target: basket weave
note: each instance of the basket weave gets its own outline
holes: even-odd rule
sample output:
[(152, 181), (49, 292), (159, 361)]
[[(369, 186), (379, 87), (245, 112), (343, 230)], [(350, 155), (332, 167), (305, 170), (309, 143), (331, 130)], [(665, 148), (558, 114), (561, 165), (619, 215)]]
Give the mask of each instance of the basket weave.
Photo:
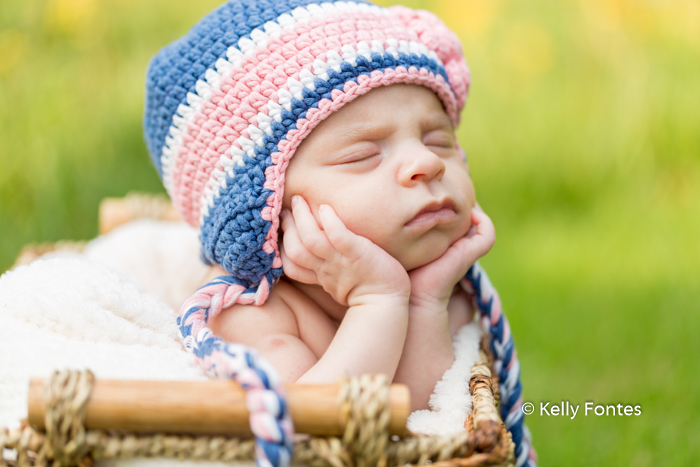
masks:
[[(388, 381), (384, 375), (365, 375), (344, 380), (340, 395), (341, 408), (349, 414), (343, 437), (311, 437), (303, 434), (297, 435), (293, 461), (302, 465), (342, 467), (378, 467), (412, 465), (452, 466), (470, 467), (490, 465), (514, 466), (513, 444), (510, 435), (498, 418), (495, 403), (497, 393), (486, 362), (488, 355), (481, 350), (480, 361), (473, 367), (469, 386), (473, 401), (473, 412), (467, 419), (465, 432), (452, 436), (427, 436), (412, 433), (402, 438), (389, 435)], [(13, 451), (10, 458), (0, 461), (0, 466), (17, 467), (43, 466), (66, 467), (88, 467), (95, 461), (136, 457), (160, 457), (197, 460), (250, 461), (255, 457), (254, 440), (216, 436), (179, 436), (155, 434), (120, 433), (84, 429), (86, 407), (94, 379), (91, 372), (64, 371), (55, 373), (45, 384), (45, 432), (40, 432), (25, 423), (17, 430), (0, 429), (0, 449)]]
[[(384, 375), (367, 375), (346, 379), (340, 392), (341, 404), (349, 415), (343, 437), (314, 437), (297, 433), (293, 462), (312, 466), (351, 467), (383, 467), (407, 465), (428, 465), (441, 467), (512, 466), (515, 462), (513, 442), (498, 414), (498, 380), (490, 371), (493, 360), (487, 340), (483, 338), (478, 362), (472, 367), (469, 387), (472, 398), (473, 410), (465, 422), (465, 431), (455, 436), (432, 436), (410, 433), (406, 437), (390, 436), (388, 428), (388, 381)], [(0, 429), (0, 467), (52, 466), (57, 467), (89, 467), (95, 460), (137, 457), (160, 457), (197, 460), (248, 461), (255, 459), (254, 439), (229, 438), (220, 436), (202, 436), (126, 433), (87, 430), (84, 426), (85, 407), (91, 391), (93, 378), (91, 372), (56, 372), (47, 382), (45, 390), (45, 432), (41, 432), (24, 422), (18, 430)], [(166, 220), (177, 220), (168, 200), (160, 196), (132, 194), (122, 199), (107, 199), (100, 205), (100, 233), (106, 233), (121, 224), (137, 218), (145, 217)], [(31, 245), (22, 250), (14, 266), (25, 264), (48, 252), (60, 250), (81, 251), (85, 242), (60, 242), (52, 245)]]

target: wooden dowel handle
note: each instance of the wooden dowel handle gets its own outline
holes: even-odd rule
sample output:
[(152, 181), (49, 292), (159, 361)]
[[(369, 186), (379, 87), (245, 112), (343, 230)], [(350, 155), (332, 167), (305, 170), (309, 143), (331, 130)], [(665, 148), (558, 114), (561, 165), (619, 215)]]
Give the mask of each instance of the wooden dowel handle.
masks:
[[(246, 406), (244, 390), (235, 382), (214, 380), (202, 382), (138, 381), (116, 380), (95, 380), (87, 406), (85, 424), (86, 429), (113, 429), (137, 432), (210, 434), (248, 437), (252, 436), (249, 426), (249, 412)], [(296, 432), (324, 436), (339, 436), (343, 434), (346, 421), (338, 402), (339, 384), (319, 385), (285, 384), (287, 401)], [(406, 424), (410, 409), (410, 395), (406, 385), (392, 384), (389, 390), (390, 418), (390, 433), (400, 435), (406, 434)], [(43, 395), (44, 379), (31, 379), (29, 389), (28, 422), (43, 431), (46, 408)]]

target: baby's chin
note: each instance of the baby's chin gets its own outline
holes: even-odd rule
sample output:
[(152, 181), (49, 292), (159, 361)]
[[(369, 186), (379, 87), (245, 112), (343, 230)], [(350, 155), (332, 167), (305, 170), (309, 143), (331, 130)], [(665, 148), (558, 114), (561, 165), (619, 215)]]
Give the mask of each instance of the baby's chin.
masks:
[(451, 244), (447, 238), (443, 241), (425, 242), (425, 245), (418, 245), (408, 248), (401, 252), (396, 252), (392, 256), (400, 262), (406, 271), (410, 271), (428, 264), (440, 258), (447, 250)]
[(459, 222), (455, 225), (445, 225), (444, 228), (435, 227), (418, 238), (410, 239), (407, 244), (397, 246), (401, 251), (394, 250), (390, 253), (404, 266), (407, 272), (433, 262), (443, 256), (452, 245), (461, 238), (466, 235), (471, 225), (470, 218), (461, 217)]

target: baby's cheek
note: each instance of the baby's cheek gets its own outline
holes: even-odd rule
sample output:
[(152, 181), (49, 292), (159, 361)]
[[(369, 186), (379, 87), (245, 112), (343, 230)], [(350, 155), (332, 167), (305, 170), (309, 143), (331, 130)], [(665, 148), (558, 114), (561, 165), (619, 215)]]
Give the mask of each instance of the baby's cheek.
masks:
[(397, 231), (393, 222), (384, 215), (375, 211), (375, 217), (366, 221), (356, 222), (347, 227), (355, 234), (366, 238), (394, 256), (391, 250), (396, 243)]
[(445, 231), (445, 235), (447, 238), (447, 248), (459, 240), (467, 235), (471, 226), (471, 217), (470, 213), (465, 211), (458, 214), (458, 222), (448, 230)]

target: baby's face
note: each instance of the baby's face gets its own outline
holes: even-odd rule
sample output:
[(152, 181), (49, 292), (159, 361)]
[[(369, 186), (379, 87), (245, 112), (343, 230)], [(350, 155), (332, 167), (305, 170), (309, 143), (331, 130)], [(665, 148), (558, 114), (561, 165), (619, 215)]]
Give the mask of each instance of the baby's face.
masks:
[[(307, 201), (320, 227), (318, 209), (321, 204), (331, 205), (347, 228), (356, 234), (368, 238), (395, 258), (409, 271), (439, 258), (451, 244), (466, 234), (470, 226), (470, 212), (475, 203), (475, 193), (467, 168), (456, 148), (453, 126), (438, 97), (430, 89), (417, 85), (396, 84), (375, 89), (347, 104), (318, 125), (302, 142), (291, 159), (285, 174), (283, 208), (291, 209), (292, 195), (300, 195)], [(440, 222), (410, 222), (428, 203), (451, 200), (456, 215), (444, 216)]]

